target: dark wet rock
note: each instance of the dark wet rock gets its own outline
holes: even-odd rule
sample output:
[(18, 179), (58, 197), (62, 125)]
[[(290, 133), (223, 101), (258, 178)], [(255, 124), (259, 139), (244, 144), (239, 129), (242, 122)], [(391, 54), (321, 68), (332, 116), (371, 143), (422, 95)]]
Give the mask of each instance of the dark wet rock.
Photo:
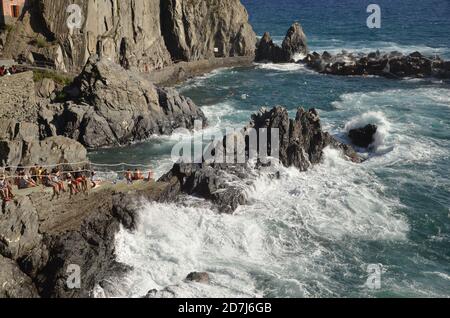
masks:
[(255, 59), (256, 62), (262, 62), (285, 63), (292, 62), (295, 54), (306, 54), (308, 50), (306, 37), (300, 24), (295, 22), (288, 31), (281, 47), (274, 43), (268, 32), (266, 32), (257, 44)]
[[(225, 213), (233, 213), (239, 205), (245, 204), (246, 198), (242, 188), (239, 184), (244, 181), (247, 175), (246, 167), (243, 165), (236, 165), (230, 166), (223, 164), (196, 164), (176, 163), (170, 172), (169, 172), (159, 180), (164, 181), (177, 180), (180, 184), (180, 192), (205, 198), (211, 201), (218, 207), (220, 212)], [(232, 185), (234, 182), (235, 186)]]
[(210, 280), (209, 274), (205, 272), (192, 272), (186, 277), (186, 281), (195, 282), (205, 284), (209, 284)]
[(359, 128), (350, 130), (348, 135), (354, 145), (365, 148), (369, 147), (374, 141), (374, 135), (376, 134), (377, 130), (378, 129), (376, 125), (370, 124), (362, 128)]
[[(212, 201), (220, 212), (227, 213), (233, 213), (239, 205), (247, 204), (246, 188), (256, 176), (259, 170), (271, 165), (266, 156), (276, 157), (278, 152), (280, 161), (286, 167), (294, 166), (301, 171), (306, 171), (313, 165), (321, 163), (323, 159), (323, 150), (327, 147), (338, 149), (351, 161), (359, 163), (361, 159), (352, 147), (341, 143), (330, 135), (322, 130), (320, 120), (316, 110), (312, 109), (308, 111), (300, 108), (295, 119), (290, 119), (286, 108), (278, 106), (270, 110), (264, 109), (252, 116), (252, 121), (238, 134), (225, 136), (221, 143), (211, 144), (205, 154), (212, 153), (214, 158), (203, 158), (203, 163), (194, 164), (184, 163), (176, 163), (171, 171), (161, 178), (161, 181), (177, 180), (180, 185), (180, 191), (191, 195), (196, 195)], [(267, 139), (267, 153), (262, 154), (262, 150), (252, 151), (250, 135), (255, 133), (257, 140), (261, 140), (264, 129), (270, 132)], [(272, 129), (278, 129), (278, 135), (279, 145), (272, 145)], [(231, 137), (235, 140), (235, 145), (241, 143), (241, 147), (226, 149)], [(257, 160), (255, 169), (251, 168), (250, 161)], [(274, 178), (281, 177), (274, 174)], [(229, 157), (233, 160), (224, 160)]]
[(419, 78), (429, 77), (450, 78), (450, 74), (448, 70), (448, 62), (443, 61), (438, 57), (427, 57), (418, 52), (414, 52), (408, 55), (404, 55), (400, 52), (382, 53), (378, 51), (367, 54), (359, 53), (351, 53), (343, 51), (344, 52), (334, 55), (325, 52), (321, 55), (315, 52), (309, 55), (299, 63), (303, 63), (320, 73), (345, 76), (354, 75), (362, 76), (363, 75), (374, 75), (392, 78), (414, 77)]

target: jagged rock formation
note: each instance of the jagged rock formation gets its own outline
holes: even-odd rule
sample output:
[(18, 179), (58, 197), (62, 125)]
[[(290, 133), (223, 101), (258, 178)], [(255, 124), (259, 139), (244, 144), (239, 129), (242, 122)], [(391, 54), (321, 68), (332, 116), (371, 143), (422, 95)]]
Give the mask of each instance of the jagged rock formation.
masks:
[(206, 118), (199, 108), (188, 98), (183, 97), (171, 88), (158, 88), (135, 72), (129, 71), (106, 59), (98, 61), (92, 57), (81, 74), (76, 78), (72, 87), (67, 89), (68, 94), (72, 94), (72, 100), (64, 103), (50, 103), (40, 111), (42, 132), (47, 136), (62, 135), (78, 141), (87, 147), (94, 148), (125, 145), (135, 141), (144, 140), (155, 134), (171, 134), (175, 128), (193, 128), (196, 120), (202, 121), (203, 125), (206, 125)]
[(239, 0), (187, 1), (179, 0), (115, 0), (101, 1), (79, 0), (75, 2), (81, 7), (83, 18), (82, 28), (69, 29), (67, 23), (70, 14), (65, 11), (73, 1), (67, 0), (31, 0), (23, 18), (12, 31), (10, 38), (15, 40), (5, 43), (5, 54), (16, 57), (22, 56), (32, 62), (36, 61), (56, 66), (57, 70), (79, 71), (85, 64), (90, 56), (96, 54), (106, 57), (126, 68), (130, 68), (144, 72), (162, 68), (178, 60), (192, 61), (217, 56), (253, 55), (256, 37), (248, 21), (248, 15)]
[[(298, 111), (295, 120), (289, 118), (287, 110), (280, 106), (269, 110), (263, 109), (252, 117), (251, 123), (245, 127), (239, 136), (233, 135), (224, 137), (223, 144), (212, 144), (206, 153), (210, 152), (215, 155), (213, 159), (203, 159), (203, 163), (193, 164), (180, 162), (174, 165), (171, 171), (161, 178), (161, 182), (177, 179), (180, 184), (180, 191), (205, 198), (215, 203), (220, 212), (231, 213), (235, 211), (237, 207), (247, 202), (243, 185), (255, 171), (249, 167), (249, 161), (256, 158), (261, 161), (265, 155), (275, 157), (278, 150), (280, 162), (287, 167), (293, 166), (302, 171), (308, 170), (312, 165), (319, 164), (323, 158), (323, 150), (328, 146), (341, 150), (348, 159), (359, 164), (362, 160), (352, 147), (341, 143), (327, 133), (323, 132), (318, 114), (314, 109), (307, 111), (301, 108)], [(258, 149), (251, 149), (250, 134), (256, 131), (257, 140), (261, 140), (264, 129), (270, 132), (273, 129), (278, 129), (279, 145), (273, 145), (271, 136), (267, 138), (267, 154), (263, 154), (259, 144)], [(236, 140), (233, 149), (227, 149), (227, 144), (232, 139)], [(256, 166), (256, 170), (267, 163), (259, 162)], [(232, 162), (228, 160), (222, 160), (230, 155)], [(243, 162), (238, 160), (241, 156), (245, 158)], [(241, 142), (242, 147), (235, 147)]]
[(332, 55), (325, 51), (322, 55), (316, 52), (310, 54), (303, 60), (298, 63), (304, 63), (311, 68), (321, 73), (337, 75), (377, 75), (392, 78), (416, 77), (420, 78), (427, 77), (450, 78), (450, 61), (444, 61), (438, 57), (427, 57), (418, 52), (405, 55), (399, 52), (392, 52), (387, 54), (383, 54), (377, 51), (369, 54), (359, 53), (351, 53), (345, 51), (336, 55)]
[(293, 62), (295, 54), (301, 54), (305, 55), (308, 51), (306, 35), (305, 35), (301, 26), (299, 23), (295, 23), (289, 28), (281, 47), (273, 43), (269, 33), (265, 33), (258, 43), (255, 55), (255, 62), (263, 62), (284, 63)]
[(283, 51), (287, 52), (288, 56), (292, 59), (295, 54), (301, 54), (306, 55), (308, 52), (307, 39), (302, 27), (299, 23), (294, 23), (289, 29), (283, 41), (282, 46)]

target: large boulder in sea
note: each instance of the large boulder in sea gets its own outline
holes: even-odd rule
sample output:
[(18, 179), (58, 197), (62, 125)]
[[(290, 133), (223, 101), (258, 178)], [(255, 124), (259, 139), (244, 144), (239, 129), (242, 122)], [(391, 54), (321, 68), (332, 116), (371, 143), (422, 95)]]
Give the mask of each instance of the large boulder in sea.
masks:
[(192, 61), (217, 57), (244, 56), (253, 56), (256, 42), (256, 35), (248, 21), (248, 12), (239, 0), (218, 0), (198, 1), (166, 0), (161, 2), (161, 28), (167, 48), (174, 60)]
[[(270, 110), (264, 109), (252, 116), (252, 121), (239, 133), (225, 136), (222, 142), (211, 144), (204, 153), (212, 153), (216, 156), (212, 159), (203, 157), (203, 163), (191, 163), (179, 162), (159, 181), (167, 181), (175, 179), (180, 183), (180, 191), (192, 195), (196, 195), (212, 201), (221, 213), (233, 213), (239, 205), (247, 203), (245, 187), (249, 180), (257, 174), (259, 169), (269, 164), (263, 160), (267, 156), (274, 157), (278, 156), (281, 163), (287, 167), (295, 167), (302, 171), (306, 171), (312, 166), (322, 162), (325, 147), (330, 147), (340, 150), (347, 159), (357, 163), (362, 161), (352, 147), (338, 141), (328, 133), (323, 131), (317, 111), (313, 109), (307, 111), (302, 108), (299, 108), (295, 119), (290, 119), (286, 108), (279, 106)], [(277, 139), (268, 136), (266, 145), (258, 143), (255, 150), (251, 138), (261, 141), (265, 132), (269, 134), (278, 133)], [(232, 138), (235, 143), (233, 149), (228, 149), (227, 145)], [(256, 158), (257, 163), (253, 169), (250, 163)], [(272, 144), (272, 140), (278, 139), (278, 144)], [(265, 147), (268, 153), (263, 153), (261, 147)], [(229, 157), (233, 160), (222, 160)], [(235, 147), (240, 143), (242, 147)], [(275, 174), (272, 178), (278, 178)], [(237, 160), (243, 157), (243, 160)]]
[(188, 98), (184, 97), (172, 88), (158, 88), (138, 73), (127, 70), (116, 64), (106, 59), (91, 58), (80, 75), (75, 80), (73, 85), (66, 90), (72, 100), (61, 104), (56, 103), (47, 105), (40, 113), (43, 130), (48, 135), (63, 135), (76, 140), (89, 148), (96, 148), (123, 145), (144, 140), (155, 134), (170, 134), (177, 128), (193, 129), (196, 119), (206, 125), (206, 118), (200, 109)]

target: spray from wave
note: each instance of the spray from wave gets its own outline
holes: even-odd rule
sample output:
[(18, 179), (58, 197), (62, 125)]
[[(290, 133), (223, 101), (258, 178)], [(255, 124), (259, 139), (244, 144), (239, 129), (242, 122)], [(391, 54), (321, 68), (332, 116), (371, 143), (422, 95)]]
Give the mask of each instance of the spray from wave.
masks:
[(379, 111), (377, 112), (372, 111), (363, 114), (352, 119), (346, 124), (344, 129), (347, 134), (354, 129), (362, 128), (370, 124), (373, 124), (377, 126), (377, 131), (374, 136), (374, 140), (370, 147), (377, 151), (384, 145), (385, 139), (389, 132), (390, 128), (390, 124), (383, 113)]
[[(396, 200), (382, 195), (382, 185), (361, 167), (345, 161), (337, 151), (326, 150), (325, 163), (306, 173), (302, 173), (295, 169), (274, 166), (265, 171), (247, 187), (247, 195), (251, 203), (240, 207), (233, 216), (214, 213), (206, 202), (196, 199), (187, 199), (184, 204), (170, 204), (148, 203), (140, 213), (140, 223), (135, 234), (121, 230), (116, 239), (117, 260), (133, 267), (129, 275), (120, 281), (121, 296), (141, 297), (153, 288), (159, 290), (158, 297), (305, 297), (336, 296), (342, 292), (347, 282), (334, 279), (336, 275), (349, 275), (358, 281), (358, 286), (365, 282), (359, 278), (360, 270), (350, 266), (350, 259), (364, 267), (366, 263), (356, 245), (359, 240), (405, 240), (409, 227), (405, 219), (395, 213), (400, 204)], [(184, 278), (192, 271), (205, 271), (211, 274), (211, 285), (183, 282)], [(279, 171), (282, 177), (278, 181), (270, 177), (274, 171)]]

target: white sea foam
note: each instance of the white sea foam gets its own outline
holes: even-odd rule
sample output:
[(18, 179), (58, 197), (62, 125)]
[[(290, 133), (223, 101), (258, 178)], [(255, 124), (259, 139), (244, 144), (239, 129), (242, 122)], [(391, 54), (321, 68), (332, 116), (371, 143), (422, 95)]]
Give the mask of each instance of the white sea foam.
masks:
[[(134, 234), (122, 229), (117, 236), (116, 249), (118, 260), (133, 267), (132, 271), (115, 283), (117, 287), (116, 296), (144, 296), (150, 289), (166, 290), (156, 295), (164, 297), (314, 297), (342, 295), (347, 283), (335, 277), (355, 277), (354, 264), (367, 265), (358, 243), (368, 241), (408, 242), (409, 221), (401, 212), (404, 208), (398, 198), (389, 194), (376, 172), (393, 168), (398, 172), (402, 163), (424, 163), (449, 154), (444, 141), (438, 142), (417, 132), (429, 121), (430, 104), (440, 112), (448, 110), (448, 90), (441, 88), (421, 88), (379, 92), (344, 94), (334, 105), (337, 111), (332, 119), (325, 116), (325, 122), (336, 131), (346, 132), (353, 127), (375, 122), (381, 128), (376, 143), (379, 155), (359, 165), (346, 161), (337, 150), (326, 149), (324, 162), (304, 174), (293, 168), (275, 167), (268, 168), (250, 184), (244, 184), (250, 204), (239, 207), (234, 215), (221, 215), (212, 211), (209, 204), (200, 200), (186, 199), (184, 204), (146, 203), (140, 214), (138, 229)], [(401, 295), (406, 290), (413, 295), (434, 295), (432, 291), (414, 283), (401, 283), (388, 277), (382, 282)], [(232, 104), (218, 104), (204, 109), (208, 117), (223, 125), (223, 116), (236, 109)], [(211, 285), (182, 282), (191, 271), (205, 271), (211, 274)], [(394, 175), (396, 184), (411, 182), (413, 172), (408, 167), (401, 177)], [(430, 172), (424, 171), (417, 178), (432, 186), (433, 182), (441, 183)], [(273, 172), (280, 172), (281, 179), (273, 179)], [(366, 281), (363, 276), (361, 286)]]
[(291, 63), (281, 63), (277, 64), (273, 63), (258, 63), (257, 62), (256, 67), (260, 69), (277, 71), (282, 72), (295, 72), (303, 70), (307, 70), (305, 66), (303, 64)]
[[(377, 180), (360, 167), (345, 161), (335, 150), (327, 150), (325, 164), (306, 173), (281, 167), (274, 167), (263, 173), (247, 191), (251, 204), (239, 208), (234, 215), (220, 215), (210, 210), (206, 204), (202, 209), (196, 202), (195, 207), (172, 204), (148, 203), (141, 212), (139, 225), (135, 234), (123, 230), (118, 234), (116, 246), (118, 260), (135, 268), (119, 284), (122, 296), (142, 296), (152, 289), (162, 290), (168, 286), (172, 293), (158, 294), (165, 297), (259, 297), (273, 294), (288, 297), (312, 297), (337, 295), (340, 287), (331, 277), (336, 269), (345, 275), (349, 270), (343, 259), (343, 255), (336, 254), (330, 243), (347, 245), (347, 249), (352, 249), (352, 240), (405, 240), (409, 227), (405, 219), (396, 213), (399, 203), (382, 195), (382, 187)], [(182, 280), (192, 271), (208, 271), (213, 279), (210, 285), (186, 283)], [(282, 177), (279, 181), (269, 177), (272, 171), (281, 171)]]
[(299, 73), (307, 73), (316, 74), (314, 71), (308, 68), (303, 64), (299, 63), (282, 63), (278, 64), (274, 63), (256, 63), (256, 67), (260, 69), (265, 70), (280, 72)]
[(348, 133), (354, 129), (362, 128), (369, 124), (374, 124), (378, 126), (377, 131), (374, 137), (374, 142), (370, 145), (374, 150), (378, 150), (382, 146), (384, 145), (384, 141), (386, 137), (389, 133), (390, 128), (390, 124), (382, 112), (376, 112), (372, 111), (363, 114), (352, 119), (345, 125), (345, 132)]

